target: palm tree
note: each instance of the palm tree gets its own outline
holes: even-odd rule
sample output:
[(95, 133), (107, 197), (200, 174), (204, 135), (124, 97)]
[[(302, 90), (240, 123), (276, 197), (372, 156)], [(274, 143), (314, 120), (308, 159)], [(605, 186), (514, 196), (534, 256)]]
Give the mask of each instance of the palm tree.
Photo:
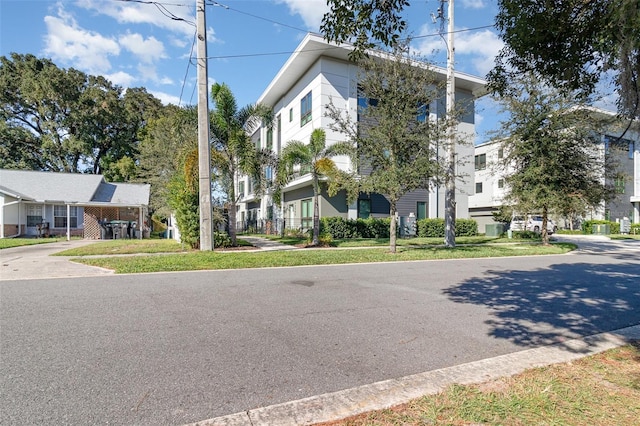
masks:
[(324, 177), (335, 178), (341, 174), (331, 157), (339, 155), (345, 155), (354, 156), (355, 150), (352, 142), (338, 142), (326, 147), (326, 135), (324, 129), (315, 129), (312, 133), (308, 144), (298, 141), (289, 141), (281, 153), (277, 171), (277, 177), (276, 202), (280, 199), (281, 190), (294, 176), (294, 166), (299, 166), (301, 171), (309, 170), (312, 180), (314, 209), (313, 214), (313, 234), (312, 245), (319, 245), (319, 206), (318, 202), (320, 190), (320, 179)]
[(233, 94), (226, 84), (215, 83), (211, 89), (212, 98), (215, 106), (211, 116), (212, 151), (211, 155), (212, 167), (221, 187), (226, 194), (229, 204), (229, 234), (232, 244), (236, 246), (236, 208), (239, 198), (236, 193), (236, 182), (240, 174), (247, 174), (258, 182), (257, 188), (263, 188), (262, 170), (264, 159), (270, 156), (265, 152), (258, 152), (252, 142), (249, 133), (262, 123), (270, 125), (272, 118), (271, 109), (263, 105), (249, 105), (239, 109)]

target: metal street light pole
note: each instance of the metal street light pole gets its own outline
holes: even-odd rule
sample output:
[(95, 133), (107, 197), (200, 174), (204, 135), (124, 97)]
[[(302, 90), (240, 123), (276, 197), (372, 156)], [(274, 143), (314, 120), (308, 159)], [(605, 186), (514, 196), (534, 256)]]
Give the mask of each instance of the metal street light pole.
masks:
[(212, 204), (211, 199), (211, 181), (210, 138), (207, 77), (208, 77), (205, 4), (205, 0), (196, 0), (197, 28), (197, 73), (198, 95), (198, 143), (199, 165), (199, 199), (200, 221), (200, 251), (211, 251), (213, 246)]

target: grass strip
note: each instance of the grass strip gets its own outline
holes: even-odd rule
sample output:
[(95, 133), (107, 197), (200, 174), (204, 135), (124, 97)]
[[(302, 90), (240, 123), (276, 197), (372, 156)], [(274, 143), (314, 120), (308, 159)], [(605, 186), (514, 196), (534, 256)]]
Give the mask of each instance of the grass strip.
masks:
[(6, 238), (0, 239), (0, 249), (31, 245), (51, 243), (63, 241), (66, 241), (66, 237), (62, 238)]
[(576, 248), (574, 244), (560, 243), (547, 246), (532, 244), (494, 245), (460, 246), (452, 249), (441, 247), (415, 248), (400, 248), (396, 254), (390, 254), (386, 248), (373, 248), (352, 250), (344, 249), (324, 249), (254, 252), (195, 252), (176, 254), (140, 256), (75, 258), (71, 260), (79, 263), (111, 269), (118, 273), (137, 273), (173, 271), (232, 269), (273, 267), (288, 267), (295, 266), (400, 261), (497, 257), (554, 254), (563, 254)]
[(439, 394), (426, 396), (387, 410), (375, 411), (339, 421), (323, 423), (323, 426), (402, 425), (469, 425), (473, 424), (494, 425), (603, 425), (636, 426), (640, 417), (640, 340), (629, 345), (614, 349), (576, 361), (528, 370), (518, 375), (474, 385), (463, 385), (455, 384)]

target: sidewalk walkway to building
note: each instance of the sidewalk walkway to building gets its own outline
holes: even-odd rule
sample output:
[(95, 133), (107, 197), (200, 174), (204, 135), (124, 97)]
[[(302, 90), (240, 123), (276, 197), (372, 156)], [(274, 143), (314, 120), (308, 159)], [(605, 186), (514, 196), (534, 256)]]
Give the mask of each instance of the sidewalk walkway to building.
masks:
[(250, 243), (255, 247), (262, 251), (290, 250), (297, 249), (296, 246), (282, 244), (282, 243), (270, 240), (266, 238), (259, 237), (253, 236), (247, 236), (241, 235), (237, 237)]

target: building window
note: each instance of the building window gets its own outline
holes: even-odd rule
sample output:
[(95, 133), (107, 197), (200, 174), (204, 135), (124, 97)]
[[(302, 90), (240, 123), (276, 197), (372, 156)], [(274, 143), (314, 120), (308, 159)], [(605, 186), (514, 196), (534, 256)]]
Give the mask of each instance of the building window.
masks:
[(43, 220), (42, 215), (42, 205), (27, 205), (27, 227), (34, 227), (41, 224)]
[(504, 179), (499, 179), (498, 182), (498, 188), (502, 189), (504, 186)]
[(498, 159), (503, 159), (504, 155), (504, 150), (502, 147), (498, 149)]
[(371, 211), (371, 200), (369, 199), (359, 199), (358, 202), (358, 218), (364, 219), (368, 219), (370, 217)]
[(624, 176), (620, 175), (618, 175), (615, 179), (614, 184), (616, 193), (620, 194), (624, 194), (625, 192), (625, 180)]
[(270, 127), (267, 131), (266, 137), (267, 139), (266, 144), (267, 144), (266, 148), (270, 151), (273, 150), (273, 129), (271, 128)]
[(300, 109), (301, 113), (301, 127), (312, 120), (312, 93), (311, 91), (301, 99), (301, 107)]
[(426, 122), (427, 118), (429, 114), (429, 105), (426, 103), (422, 103), (418, 106), (417, 113), (417, 117), (416, 117), (418, 122)]
[(427, 217), (427, 203), (425, 202), (417, 202), (417, 220), (426, 219)]
[[(65, 205), (54, 205), (54, 228), (63, 228), (67, 227), (67, 209)], [(77, 228), (77, 206), (70, 206), (69, 218), (70, 220), (70, 228)]]
[(632, 140), (606, 135), (604, 139), (605, 139), (605, 151), (608, 155), (610, 153), (610, 149), (614, 149), (616, 152), (621, 153), (627, 150), (627, 155), (629, 159), (634, 159), (634, 143)]
[(378, 99), (372, 98), (368, 98), (363, 94), (359, 87), (358, 91), (357, 106), (358, 104), (357, 113), (357, 120), (361, 122), (361, 115), (367, 108), (371, 106), (376, 107), (378, 104)]
[(282, 122), (281, 117), (282, 116), (278, 115), (276, 121), (277, 130), (276, 143), (276, 152), (279, 154), (281, 150), (281, 134)]
[(245, 183), (244, 181), (240, 181), (238, 185), (238, 196), (240, 197), (244, 197), (245, 193)]
[(301, 201), (302, 208), (301, 219), (301, 227), (304, 229), (308, 229), (312, 228), (313, 222), (313, 206), (312, 199), (306, 199)]
[(293, 108), (290, 108), (289, 111), (289, 122), (292, 122), (293, 120)]
[(475, 156), (475, 170), (482, 170), (486, 169), (486, 154), (480, 154)]
[(481, 182), (479, 182), (475, 184), (475, 193), (478, 194), (483, 192), (483, 183)]
[(258, 137), (255, 143), (256, 150), (260, 150), (261, 148), (261, 141), (260, 137)]

